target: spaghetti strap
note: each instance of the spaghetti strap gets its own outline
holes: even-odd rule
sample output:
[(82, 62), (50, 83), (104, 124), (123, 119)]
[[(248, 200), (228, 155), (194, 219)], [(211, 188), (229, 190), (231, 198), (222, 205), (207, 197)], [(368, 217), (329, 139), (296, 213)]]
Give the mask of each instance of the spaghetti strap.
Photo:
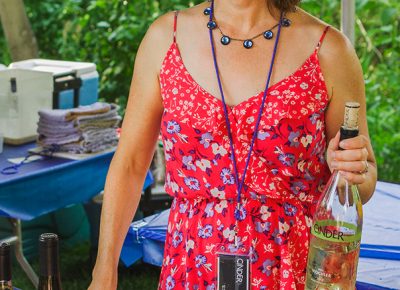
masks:
[(319, 50), (325, 37), (327, 32), (330, 27), (331, 26), (326, 26), (322, 35), (321, 36), (319, 41), (315, 49), (316, 54)]
[(173, 35), (173, 42), (176, 43), (176, 37), (177, 23), (177, 19), (179, 11), (177, 9), (174, 13), (174, 20)]

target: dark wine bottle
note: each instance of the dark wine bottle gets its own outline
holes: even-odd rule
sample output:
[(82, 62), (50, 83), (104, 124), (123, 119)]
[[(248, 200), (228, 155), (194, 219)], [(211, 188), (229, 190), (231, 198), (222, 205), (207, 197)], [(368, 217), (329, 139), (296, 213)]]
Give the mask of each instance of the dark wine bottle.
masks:
[(62, 290), (61, 282), (61, 278), (59, 264), (59, 244), (58, 235), (51, 233), (45, 233), (39, 236), (39, 256), (40, 266), (39, 281), (38, 290)]
[(11, 290), (13, 289), (12, 285), (11, 264), (11, 254), (10, 245), (7, 243), (2, 243), (0, 246), (0, 290)]

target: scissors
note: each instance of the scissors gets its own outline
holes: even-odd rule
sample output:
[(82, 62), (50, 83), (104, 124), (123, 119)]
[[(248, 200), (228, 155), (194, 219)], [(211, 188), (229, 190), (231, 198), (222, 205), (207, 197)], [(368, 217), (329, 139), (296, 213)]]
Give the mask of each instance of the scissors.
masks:
[(24, 158), (21, 162), (6, 167), (1, 170), (0, 173), (4, 175), (12, 175), (18, 173), (18, 169), (25, 164), (28, 163), (29, 158), (33, 156), (45, 156), (52, 157), (53, 153), (60, 151), (60, 146), (56, 144), (52, 144), (51, 147), (47, 148), (44, 149), (39, 152), (35, 153), (30, 153), (26, 156)]

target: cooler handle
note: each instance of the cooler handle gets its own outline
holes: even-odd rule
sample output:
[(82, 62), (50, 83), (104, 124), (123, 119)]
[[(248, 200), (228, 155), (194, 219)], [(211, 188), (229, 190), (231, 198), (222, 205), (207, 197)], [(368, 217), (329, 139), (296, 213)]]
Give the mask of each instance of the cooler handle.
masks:
[(59, 98), (60, 92), (68, 90), (73, 90), (74, 92), (73, 101), (73, 105), (74, 107), (78, 107), (80, 102), (79, 103), (80, 94), (79, 96), (81, 85), (82, 87), (82, 80), (74, 74), (69, 74), (67, 75), (55, 76), (54, 79), (53, 103), (53, 109), (59, 109)]

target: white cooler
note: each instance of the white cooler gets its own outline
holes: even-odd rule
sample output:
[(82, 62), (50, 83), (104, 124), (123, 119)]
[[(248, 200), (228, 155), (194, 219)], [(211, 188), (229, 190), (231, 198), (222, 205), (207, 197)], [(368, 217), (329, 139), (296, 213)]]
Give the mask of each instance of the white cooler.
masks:
[(24, 61), (12, 63), (8, 68), (0, 71), (0, 130), (3, 134), (5, 143), (12, 144), (20, 144), (32, 141), (36, 139), (37, 123), (39, 119), (38, 112), (41, 109), (66, 109), (83, 105), (88, 105), (98, 101), (98, 88), (99, 78), (95, 64), (91, 63), (58, 61), (39, 59), (33, 59)]

